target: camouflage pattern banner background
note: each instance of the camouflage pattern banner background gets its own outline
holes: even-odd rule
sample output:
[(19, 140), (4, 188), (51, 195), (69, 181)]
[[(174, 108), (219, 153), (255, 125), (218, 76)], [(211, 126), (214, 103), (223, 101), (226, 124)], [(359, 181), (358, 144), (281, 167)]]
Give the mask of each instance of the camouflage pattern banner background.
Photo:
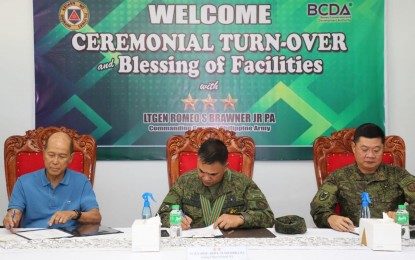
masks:
[(109, 160), (165, 159), (165, 145), (168, 137), (199, 127), (222, 127), (253, 138), (257, 146), (256, 160), (279, 160), (312, 159), (312, 144), (315, 138), (346, 127), (354, 127), (365, 122), (373, 122), (385, 127), (384, 78), (384, 0), (329, 1), (269, 1), (255, 0), (233, 1), (207, 1), (91, 0), (75, 1), (43, 0), (34, 2), (34, 21), (36, 104), (36, 126), (62, 125), (94, 136), (98, 144), (98, 159)]

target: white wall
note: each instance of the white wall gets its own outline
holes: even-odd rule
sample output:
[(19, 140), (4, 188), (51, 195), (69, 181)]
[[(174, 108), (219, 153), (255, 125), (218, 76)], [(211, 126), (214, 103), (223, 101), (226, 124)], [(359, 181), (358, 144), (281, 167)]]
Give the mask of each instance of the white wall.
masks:
[[(35, 128), (34, 97), (34, 69), (32, 0), (17, 0), (13, 1), (0, 1), (0, 8), (3, 12), (0, 18), (0, 82), (0, 120), (1, 124), (0, 137), (1, 144), (9, 136), (15, 134), (23, 135), (26, 130)], [(415, 80), (415, 51), (413, 45), (415, 41), (415, 17), (412, 13), (415, 8), (415, 0), (386, 0), (387, 8), (387, 69), (388, 123), (387, 133), (402, 136), (407, 144), (407, 168), (410, 172), (415, 173), (415, 151), (415, 137), (414, 133), (415, 124), (411, 117), (415, 106), (415, 90), (413, 89)], [(166, 166), (165, 161), (98, 161), (94, 188), (103, 214), (103, 224), (118, 227), (130, 226), (133, 220), (140, 215), (142, 204), (140, 196), (144, 191), (152, 191), (160, 203), (168, 190)], [(309, 203), (316, 191), (315, 177), (312, 161), (274, 161), (266, 162), (258, 161), (255, 165), (254, 179), (266, 195), (276, 216), (291, 214), (301, 215), (306, 219), (308, 226), (314, 226), (309, 215)], [(8, 204), (5, 184), (5, 177), (0, 174), (0, 217), (4, 216)], [(0, 159), (0, 169), (4, 169), (4, 162)], [(158, 210), (159, 203), (152, 206), (154, 211)], [(1, 147), (0, 158), (3, 158), (3, 151)]]

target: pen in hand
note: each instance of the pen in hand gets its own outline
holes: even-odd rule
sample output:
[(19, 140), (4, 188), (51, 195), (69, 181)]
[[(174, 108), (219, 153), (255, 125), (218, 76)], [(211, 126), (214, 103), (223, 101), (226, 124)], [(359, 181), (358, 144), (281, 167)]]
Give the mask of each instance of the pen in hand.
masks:
[[(15, 213), (15, 209), (13, 209), (11, 216), (12, 222), (14, 227), (14, 221)], [(12, 226), (10, 222), (9, 225), (9, 230), (12, 229)]]
[(187, 217), (183, 211), (184, 210), (181, 210), (181, 214), (186, 221), (189, 225), (189, 230), (191, 228), (190, 223)]

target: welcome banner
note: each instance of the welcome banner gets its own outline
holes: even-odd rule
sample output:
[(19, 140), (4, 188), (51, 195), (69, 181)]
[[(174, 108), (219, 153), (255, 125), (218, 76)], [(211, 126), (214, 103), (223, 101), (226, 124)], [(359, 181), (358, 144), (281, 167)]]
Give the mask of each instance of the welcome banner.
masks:
[(338, 1), (267, 1), (255, 0), (233, 1), (203, 1), (90, 0), (76, 1), (43, 0), (34, 2), (36, 105), (36, 126), (63, 125), (94, 136), (98, 143), (98, 158), (118, 160), (131, 159), (165, 159), (165, 145), (168, 137), (199, 127), (222, 127), (253, 138), (257, 146), (257, 160), (312, 159), (311, 147), (315, 138), (346, 127), (354, 127), (364, 122), (373, 122), (383, 126), (385, 117), (384, 86), (384, 0)]

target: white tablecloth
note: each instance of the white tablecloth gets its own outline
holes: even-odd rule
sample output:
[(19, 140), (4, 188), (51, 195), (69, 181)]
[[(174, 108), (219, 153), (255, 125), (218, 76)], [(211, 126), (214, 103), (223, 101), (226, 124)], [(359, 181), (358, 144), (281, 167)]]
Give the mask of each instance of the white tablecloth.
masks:
[(0, 229), (0, 250), (1, 260), (5, 255), (11, 260), (29, 259), (34, 260), (42, 260), (54, 258), (61, 260), (69, 259), (73, 260), (90, 259), (96, 258), (100, 260), (105, 259), (115, 259), (119, 257), (123, 259), (165, 259), (173, 256), (177, 259), (186, 259), (187, 248), (202, 246), (247, 246), (249, 259), (275, 259), (283, 256), (289, 259), (362, 259), (384, 259), (394, 257), (415, 257), (415, 240), (402, 240), (402, 252), (391, 252), (373, 251), (364, 246), (360, 245), (358, 236), (350, 233), (337, 232), (329, 229), (308, 229), (307, 233), (302, 235), (284, 235), (276, 233), (271, 229), (277, 236), (273, 238), (180, 238), (176, 239), (166, 238), (161, 238), (161, 252), (148, 252), (144, 253), (131, 251), (131, 228), (118, 228), (125, 233), (89, 237), (35, 240), (27, 240), (18, 236), (10, 234), (7, 230)]

